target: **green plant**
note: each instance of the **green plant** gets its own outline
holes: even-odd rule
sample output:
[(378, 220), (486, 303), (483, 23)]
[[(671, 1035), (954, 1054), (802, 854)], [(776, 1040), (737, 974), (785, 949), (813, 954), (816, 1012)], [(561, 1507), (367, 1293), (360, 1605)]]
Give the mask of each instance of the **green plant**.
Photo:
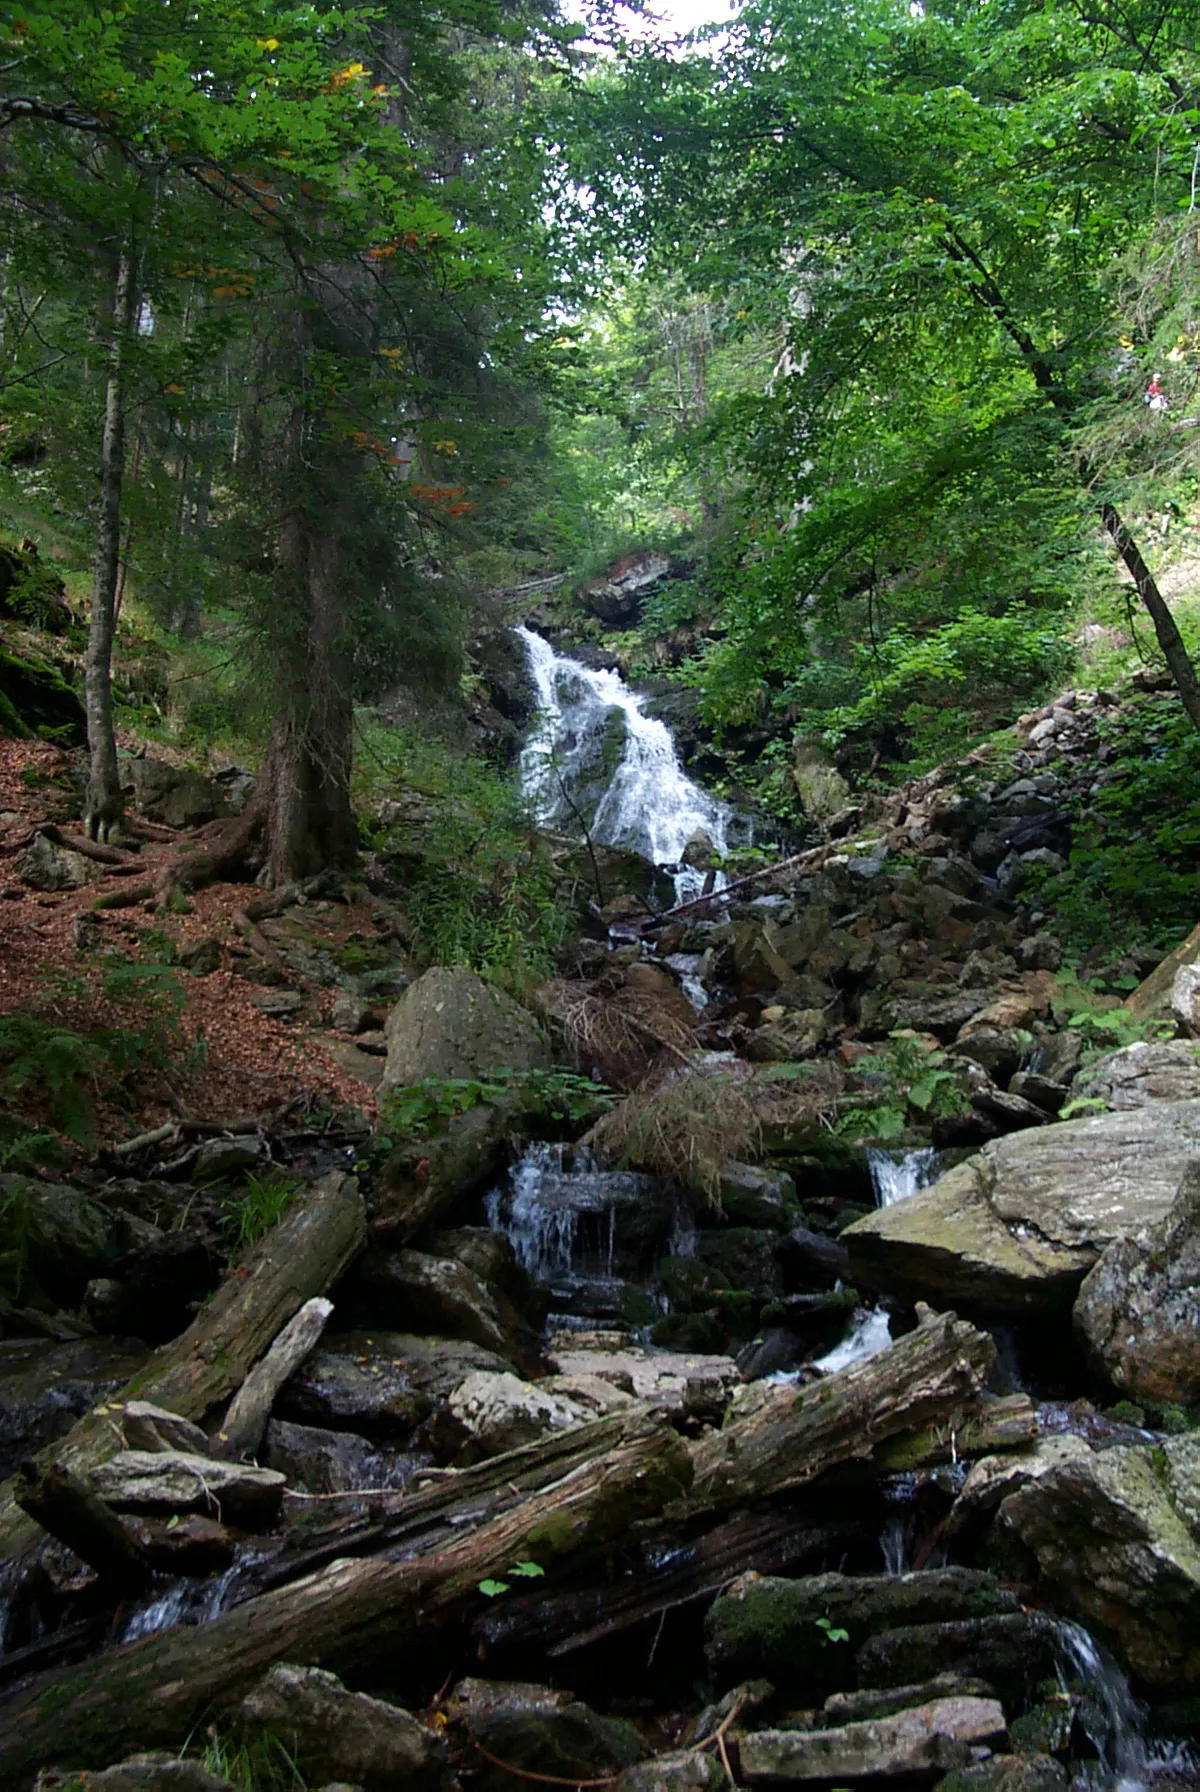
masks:
[(507, 1102), (519, 1107), (526, 1116), (560, 1122), (576, 1128), (610, 1108), (614, 1099), (610, 1090), (574, 1072), (556, 1069), (524, 1071), (501, 1070), (481, 1078), (431, 1079), (394, 1089), (381, 1103), (380, 1125), (391, 1143), (397, 1138), (418, 1139), (427, 1135), (442, 1120), (491, 1102)]
[(210, 1726), (199, 1754), (200, 1764), (210, 1773), (228, 1782), (239, 1792), (305, 1792), (306, 1783), (300, 1771), (295, 1752), (289, 1741), (269, 1727), (231, 1737)]
[(236, 1252), (244, 1251), (257, 1242), (279, 1222), (295, 1194), (303, 1185), (299, 1179), (269, 1174), (260, 1177), (251, 1173), (246, 1176), (243, 1191), (224, 1198), (221, 1203), (221, 1219), (222, 1229), (230, 1248)]
[[(532, 1560), (522, 1560), (512, 1565), (506, 1572), (514, 1578), (534, 1579), (544, 1576), (545, 1570)], [(485, 1597), (492, 1598), (502, 1595), (511, 1590), (510, 1581), (487, 1578), (478, 1583), (478, 1589)]]
[(888, 1048), (857, 1066), (861, 1079), (868, 1087), (860, 1094), (849, 1094), (833, 1129), (843, 1137), (884, 1140), (897, 1137), (909, 1123), (927, 1121), (963, 1111), (968, 1102), (959, 1085), (958, 1074), (949, 1066), (947, 1054), (939, 1050), (929, 1051), (905, 1029), (892, 1034)]
[(827, 1617), (821, 1617), (814, 1620), (814, 1625), (824, 1633), (824, 1641), (829, 1644), (839, 1644), (848, 1642), (850, 1638), (848, 1630), (834, 1625), (831, 1619)]

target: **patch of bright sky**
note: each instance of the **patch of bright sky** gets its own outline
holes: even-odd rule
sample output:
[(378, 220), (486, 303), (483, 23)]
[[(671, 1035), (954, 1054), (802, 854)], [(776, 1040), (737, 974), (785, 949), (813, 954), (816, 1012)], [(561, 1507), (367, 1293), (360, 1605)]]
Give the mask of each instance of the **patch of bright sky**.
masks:
[[(618, 4), (617, 10), (621, 35), (628, 39), (657, 39), (661, 42), (670, 42), (705, 25), (726, 23), (736, 9), (736, 1), (726, 0), (644, 0), (645, 11), (639, 14)], [(587, 19), (586, 0), (565, 0), (564, 11), (567, 17)]]

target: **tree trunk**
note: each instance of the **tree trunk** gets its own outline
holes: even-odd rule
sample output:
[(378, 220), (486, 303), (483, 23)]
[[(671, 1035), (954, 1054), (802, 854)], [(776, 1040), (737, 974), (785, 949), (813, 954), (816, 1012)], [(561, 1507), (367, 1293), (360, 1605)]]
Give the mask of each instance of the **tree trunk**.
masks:
[(640, 1417), (630, 1421), (617, 1443), (533, 1497), (514, 1500), (512, 1508), (430, 1556), (403, 1562), (341, 1560), (302, 1581), (250, 1600), (199, 1628), (180, 1626), (99, 1656), (66, 1671), (39, 1677), (0, 1706), (0, 1761), (7, 1786), (25, 1786), (46, 1765), (98, 1768), (136, 1747), (175, 1747), (208, 1708), (233, 1705), (277, 1660), (320, 1665), (353, 1679), (406, 1650), (426, 1657), (440, 1630), (482, 1604), (478, 1585), (527, 1557), (546, 1567), (619, 1538), (634, 1522), (652, 1515), (686, 1486), (691, 1464), (681, 1440), (666, 1426)]
[(1105, 503), (1101, 506), (1103, 523), (1133, 580), (1139, 596), (1152, 621), (1158, 642), (1186, 710), (1195, 725), (1200, 729), (1200, 681), (1167, 603), (1118, 511), (1111, 504)]
[[(335, 1171), (297, 1199), (286, 1215), (249, 1255), (187, 1330), (157, 1351), (124, 1391), (81, 1420), (36, 1459), (41, 1466), (55, 1463), (82, 1474), (123, 1447), (118, 1410), (123, 1398), (149, 1400), (185, 1418), (198, 1420), (212, 1407), (228, 1399), (303, 1302), (327, 1288), (360, 1250), (366, 1238), (363, 1204), (354, 1180)], [(11, 1481), (0, 1488), (0, 1556), (15, 1558), (34, 1547), (42, 1533), (15, 1503)]]
[(124, 812), (118, 772), (111, 690), (111, 667), (121, 546), (121, 516), (128, 353), (139, 305), (136, 255), (132, 237), (121, 247), (116, 266), (100, 459), (99, 513), (93, 591), (85, 666), (85, 694), (90, 767), (84, 810), (86, 829), (91, 838), (107, 840), (118, 830)]

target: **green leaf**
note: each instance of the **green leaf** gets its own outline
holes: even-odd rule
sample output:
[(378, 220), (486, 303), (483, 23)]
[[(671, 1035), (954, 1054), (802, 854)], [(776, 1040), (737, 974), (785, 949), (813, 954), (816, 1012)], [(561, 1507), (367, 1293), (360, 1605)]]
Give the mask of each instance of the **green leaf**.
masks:
[(485, 1579), (478, 1584), (478, 1591), (486, 1597), (493, 1598), (510, 1591), (509, 1582), (492, 1579)]
[(536, 1578), (544, 1576), (545, 1570), (534, 1561), (527, 1560), (519, 1562), (512, 1566), (508, 1572), (515, 1576), (526, 1578)]

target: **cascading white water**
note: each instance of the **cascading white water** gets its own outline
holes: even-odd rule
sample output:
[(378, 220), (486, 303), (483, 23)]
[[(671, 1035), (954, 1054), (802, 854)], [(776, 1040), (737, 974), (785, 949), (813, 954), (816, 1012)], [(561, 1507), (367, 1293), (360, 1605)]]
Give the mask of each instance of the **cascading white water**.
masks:
[(878, 1207), (886, 1207), (908, 1198), (930, 1185), (938, 1178), (940, 1154), (935, 1147), (923, 1147), (903, 1153), (899, 1158), (880, 1148), (870, 1148), (867, 1152), (867, 1160)]
[(857, 1308), (850, 1329), (842, 1342), (824, 1356), (815, 1360), (815, 1367), (827, 1373), (833, 1373), (880, 1353), (892, 1343), (887, 1313), (881, 1308)]
[[(538, 697), (539, 720), (521, 756), (522, 790), (542, 824), (577, 829), (581, 812), (595, 841), (635, 851), (656, 865), (677, 868), (689, 839), (698, 831), (707, 835), (718, 855), (727, 851), (732, 813), (727, 805), (702, 790), (685, 774), (667, 726), (643, 713), (641, 697), (629, 689), (614, 670), (595, 671), (557, 652), (535, 632), (523, 626), (515, 630), (524, 645)], [(705, 873), (682, 867), (674, 872), (677, 902), (701, 893)]]
[(1057, 1625), (1064, 1672), (1060, 1669), (1060, 1679), (1075, 1678), (1103, 1717), (1104, 1732), (1091, 1737), (1102, 1755), (1105, 1784), (1115, 1792), (1140, 1792), (1150, 1784), (1151, 1758), (1141, 1731), (1141, 1716), (1127, 1680), (1117, 1664), (1082, 1625), (1063, 1619)]

